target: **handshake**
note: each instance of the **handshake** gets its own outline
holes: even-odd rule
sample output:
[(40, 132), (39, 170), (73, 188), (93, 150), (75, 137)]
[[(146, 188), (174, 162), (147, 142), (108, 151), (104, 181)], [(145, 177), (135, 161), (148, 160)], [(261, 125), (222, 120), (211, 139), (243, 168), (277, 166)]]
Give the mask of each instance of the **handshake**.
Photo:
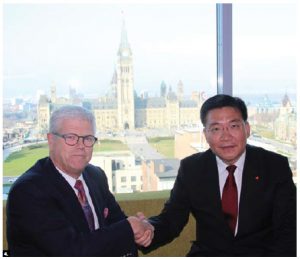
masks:
[(151, 243), (154, 236), (154, 228), (146, 219), (146, 218), (142, 212), (138, 212), (135, 216), (129, 216), (127, 219), (129, 222), (133, 231), (136, 244), (141, 246), (148, 247)]

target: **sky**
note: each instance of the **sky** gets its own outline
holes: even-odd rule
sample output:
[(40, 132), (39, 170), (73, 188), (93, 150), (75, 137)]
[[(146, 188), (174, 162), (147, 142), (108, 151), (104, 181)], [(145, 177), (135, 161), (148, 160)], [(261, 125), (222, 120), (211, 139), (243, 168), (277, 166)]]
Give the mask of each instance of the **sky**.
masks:
[[(176, 91), (178, 82), (182, 80), (186, 95), (196, 90), (214, 94), (216, 87), (216, 35), (215, 2), (200, 3), (196, 1), (184, 3), (141, 3), (100, 3), (61, 3), (47, 4), (17, 2), (9, 5), (7, 0), (3, 7), (3, 94), (4, 98), (21, 97), (36, 97), (41, 93), (49, 94), (51, 85), (56, 84), (58, 96), (67, 96), (69, 87), (75, 87), (79, 93), (83, 93), (87, 97), (103, 96), (109, 89), (112, 76), (116, 65), (118, 48), (120, 43), (122, 22), (125, 21), (128, 38), (133, 54), (134, 88), (138, 94), (147, 91), (152, 95), (159, 94), (161, 81)], [(262, 89), (266, 91), (295, 93), (296, 85), (296, 5), (280, 3), (271, 5), (245, 4), (233, 4), (233, 60), (234, 84), (239, 86), (238, 91), (256, 93)]]

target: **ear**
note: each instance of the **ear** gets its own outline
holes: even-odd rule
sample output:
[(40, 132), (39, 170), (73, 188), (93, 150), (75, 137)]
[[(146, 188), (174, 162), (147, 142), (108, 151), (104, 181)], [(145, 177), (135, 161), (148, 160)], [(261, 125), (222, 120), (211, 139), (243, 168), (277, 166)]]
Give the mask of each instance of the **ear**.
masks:
[(205, 137), (207, 142), (209, 141), (207, 141), (208, 139), (207, 132), (205, 128), (203, 128), (203, 133)]
[(249, 125), (248, 121), (245, 122), (245, 127), (247, 139), (250, 135), (251, 130), (250, 127), (250, 123)]
[(50, 147), (53, 142), (53, 137), (54, 137), (51, 133), (47, 133), (48, 146), (49, 145)]

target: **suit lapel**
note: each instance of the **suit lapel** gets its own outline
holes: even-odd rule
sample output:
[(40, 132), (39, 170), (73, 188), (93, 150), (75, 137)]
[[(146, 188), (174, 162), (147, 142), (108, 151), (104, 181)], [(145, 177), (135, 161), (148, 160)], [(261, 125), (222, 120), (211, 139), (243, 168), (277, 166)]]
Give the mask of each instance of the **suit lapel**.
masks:
[(220, 223), (220, 227), (224, 227), (222, 232), (227, 234), (229, 238), (233, 238), (233, 235), (231, 230), (228, 224), (225, 219), (223, 212), (222, 206), (222, 202), (220, 190), (219, 180), (219, 176), (216, 158), (216, 156), (209, 150), (208, 156), (203, 159), (206, 161), (206, 170), (209, 174), (208, 175), (209, 179), (207, 182), (207, 186), (209, 187), (209, 191), (207, 194), (207, 198), (209, 203), (209, 207), (213, 207), (211, 208), (216, 212), (212, 214), (217, 216), (217, 218)]
[(105, 200), (104, 202), (103, 196), (101, 192), (100, 183), (96, 181), (98, 180), (92, 178), (92, 175), (87, 171), (89, 170), (85, 170), (83, 173), (83, 176), (86, 183), (89, 189), (89, 193), (91, 197), (98, 220), (100, 228), (102, 226), (104, 226), (104, 219), (103, 215)]
[(82, 209), (77, 197), (74, 191), (67, 181), (63, 177), (57, 170), (49, 158), (47, 162), (45, 174), (47, 174), (47, 182), (49, 179), (51, 185), (53, 189), (52, 194), (57, 201), (58, 205), (62, 211), (66, 214), (69, 219), (73, 224), (80, 231), (90, 231)]
[(216, 159), (215, 155), (210, 151), (207, 161), (206, 167), (206, 171), (208, 174), (208, 182), (207, 182), (210, 189), (209, 191), (211, 199), (211, 204), (215, 204), (214, 205), (215, 210), (220, 211), (222, 211), (221, 201), (221, 197), (219, 185), (219, 179), (218, 170), (217, 166)]
[(199, 163), (199, 168), (203, 167), (202, 172), (198, 181), (201, 183), (202, 188), (206, 190), (205, 193), (199, 194), (206, 198), (205, 199), (206, 209), (211, 210), (210, 214), (216, 216), (219, 223), (219, 228), (223, 227), (223, 232), (228, 232), (228, 235), (232, 235), (231, 231), (226, 221), (225, 221), (222, 209), (222, 205), (221, 198), (219, 182), (219, 177), (216, 159), (215, 155), (214, 155), (210, 149), (206, 154), (204, 153), (202, 158), (202, 162)]
[(255, 150), (251, 147), (247, 146), (246, 153), (242, 182), (239, 207), (239, 216), (238, 235), (241, 235), (246, 232), (249, 225), (253, 220), (251, 217), (252, 213), (249, 213), (257, 208), (256, 203), (260, 201), (261, 197), (262, 190), (262, 186), (261, 182), (262, 178), (262, 171), (259, 166), (260, 162), (259, 158), (256, 154)]

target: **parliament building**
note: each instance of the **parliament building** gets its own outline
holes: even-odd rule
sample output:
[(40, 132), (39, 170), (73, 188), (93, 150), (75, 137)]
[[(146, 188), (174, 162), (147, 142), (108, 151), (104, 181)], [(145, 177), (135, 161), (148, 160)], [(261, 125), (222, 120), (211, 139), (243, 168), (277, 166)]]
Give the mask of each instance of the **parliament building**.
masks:
[(177, 85), (177, 89), (173, 92), (172, 87), (167, 87), (163, 80), (160, 86), (160, 96), (154, 97), (149, 97), (146, 93), (138, 97), (134, 89), (134, 79), (133, 56), (126, 32), (125, 23), (123, 22), (120, 45), (117, 54), (117, 60), (116, 64), (107, 94), (96, 99), (86, 99), (76, 93), (75, 89), (70, 88), (69, 98), (57, 97), (55, 84), (51, 84), (51, 91), (50, 98), (45, 95), (40, 96), (38, 107), (38, 129), (41, 134), (45, 134), (48, 129), (49, 120), (51, 112), (62, 105), (71, 104), (80, 105), (93, 111), (96, 119), (97, 131), (136, 129), (136, 128), (175, 129), (185, 126), (197, 125), (200, 121), (200, 108), (203, 102), (203, 93), (199, 92), (194, 92), (188, 97), (184, 95), (184, 85), (180, 79)]

